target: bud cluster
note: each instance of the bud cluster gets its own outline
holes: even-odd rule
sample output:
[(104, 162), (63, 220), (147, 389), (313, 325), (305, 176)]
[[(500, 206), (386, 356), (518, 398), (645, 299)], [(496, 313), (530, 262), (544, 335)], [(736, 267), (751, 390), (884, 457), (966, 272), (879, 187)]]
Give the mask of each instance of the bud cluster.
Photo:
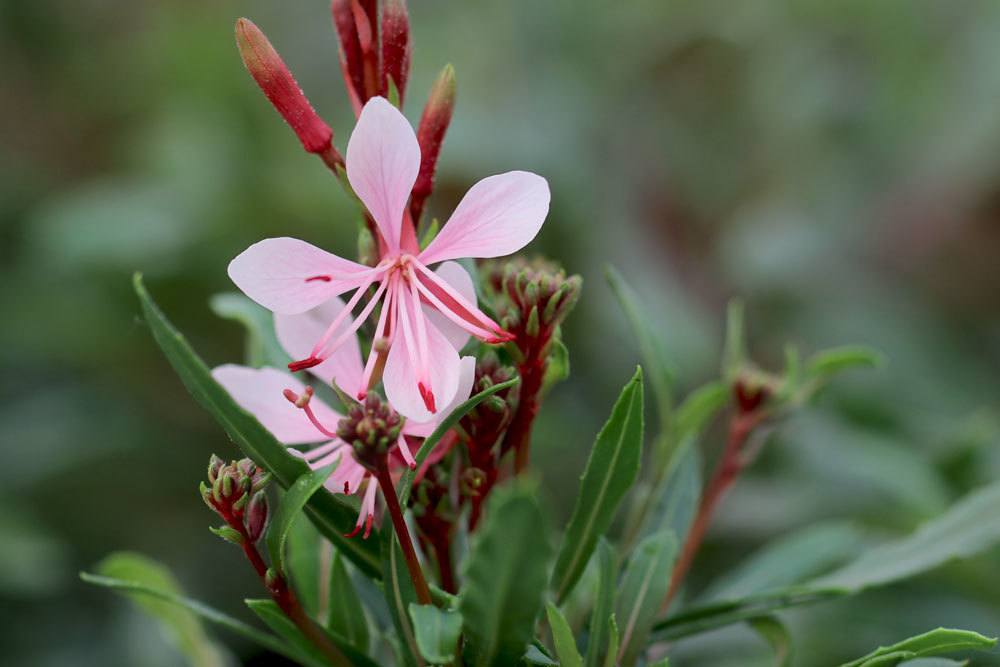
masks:
[[(487, 457), (489, 451), (509, 424), (517, 404), (519, 384), (501, 391), (487, 398), (465, 415), (460, 422), (462, 428), (469, 436), (477, 451), (469, 453), (475, 464)], [(502, 365), (494, 352), (489, 351), (477, 362), (472, 395), (476, 394), (514, 378), (517, 374), (514, 368)], [(483, 452), (478, 449), (488, 450)]]
[(368, 469), (373, 470), (384, 463), (390, 449), (396, 442), (400, 435), (404, 420), (388, 403), (374, 392), (368, 394), (363, 402), (354, 404), (347, 412), (347, 416), (338, 423), (337, 434), (342, 440), (352, 446), (357, 461)]
[(270, 474), (262, 470), (248, 458), (227, 463), (213, 454), (208, 467), (208, 484), (201, 482), (200, 491), (204, 502), (225, 521), (227, 525), (210, 529), (225, 540), (238, 544), (256, 543), (263, 534), (268, 515), (266, 488), (270, 480)]
[(488, 281), (492, 288), (500, 297), (498, 311), (501, 326), (506, 330), (516, 334), (520, 345), (527, 341), (535, 340), (548, 341), (555, 329), (572, 309), (578, 299), (583, 279), (577, 275), (567, 277), (565, 271), (553, 263), (540, 258), (529, 261), (522, 258), (515, 258), (507, 261), (491, 263), (487, 269)]

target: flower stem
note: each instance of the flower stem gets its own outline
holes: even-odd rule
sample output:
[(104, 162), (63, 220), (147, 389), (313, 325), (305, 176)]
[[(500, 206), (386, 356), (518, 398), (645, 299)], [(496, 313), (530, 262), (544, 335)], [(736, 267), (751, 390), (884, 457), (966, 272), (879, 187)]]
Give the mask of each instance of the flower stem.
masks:
[(739, 410), (731, 417), (726, 445), (711, 479), (702, 495), (696, 515), (689, 530), (679, 558), (673, 570), (668, 593), (660, 610), (666, 610), (682, 583), (700, 547), (715, 510), (723, 497), (736, 480), (748, 461), (742, 454), (744, 445), (755, 428), (763, 421), (765, 414), (759, 409)]
[(539, 408), (539, 397), (546, 369), (545, 353), (529, 356), (518, 367), (521, 382), (518, 406), (507, 432), (503, 446), (504, 451), (513, 449), (515, 458), (514, 467), (515, 474), (521, 474), (528, 468), (530, 456), (530, 439), (533, 423)]
[(420, 604), (425, 605), (432, 604), (430, 592), (415, 551), (389, 471), (387, 460), (383, 459), (376, 468), (375, 475), (381, 488), (398, 539)]

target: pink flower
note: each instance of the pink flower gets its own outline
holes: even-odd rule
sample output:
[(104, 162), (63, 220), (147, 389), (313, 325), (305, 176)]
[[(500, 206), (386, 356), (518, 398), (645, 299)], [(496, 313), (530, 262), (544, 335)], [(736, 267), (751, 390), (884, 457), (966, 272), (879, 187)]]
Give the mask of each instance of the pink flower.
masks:
[[(314, 470), (339, 460), (339, 464), (325, 484), (333, 493), (352, 494), (364, 492), (354, 535), (364, 527), (366, 538), (370, 531), (374, 512), (377, 484), (367, 469), (356, 460), (352, 447), (337, 436), (336, 427), (342, 415), (312, 394), (312, 389), (286, 371), (265, 367), (259, 369), (227, 363), (212, 370), (212, 374), (242, 408), (253, 414), (279, 441), (286, 445), (311, 445), (303, 451), (290, 447), (290, 451), (303, 458)], [(301, 314), (275, 316), (275, 324), (279, 342), (292, 357), (326, 328), (325, 323), (345, 310), (345, 304), (335, 296), (327, 303)], [(474, 378), (475, 361), (472, 356), (461, 359), (459, 385), (453, 403), (440, 412), (435, 419), (423, 423), (405, 421), (395, 447), (390, 452), (390, 462), (397, 470), (403, 466), (416, 467), (407, 438), (422, 438), (430, 435), (440, 420), (470, 395)], [(341, 387), (356, 386), (363, 371), (357, 337), (351, 334), (341, 347), (324, 362), (309, 371), (325, 384), (335, 382)], [(441, 457), (444, 452), (436, 450), (425, 462), (425, 467)], [(345, 322), (338, 334), (347, 328)]]
[[(350, 184), (377, 224), (385, 250), (378, 265), (371, 268), (334, 255), (300, 240), (289, 238), (266, 239), (251, 246), (229, 264), (229, 276), (246, 295), (281, 316), (303, 313), (343, 293), (354, 291), (345, 308), (332, 318), (299, 360), (288, 365), (293, 372), (325, 364), (382, 303), (372, 350), (351, 392), (362, 399), (377, 379), (374, 374), (384, 361), (383, 383), (388, 400), (402, 415), (425, 423), (457, 394), (461, 367), (458, 351), (471, 335), (491, 344), (510, 340), (510, 335), (477, 307), (472, 279), (454, 259), (499, 257), (518, 251), (535, 237), (547, 214), (550, 196), (546, 179), (528, 172), (514, 171), (482, 179), (469, 190), (435, 239), (422, 252), (411, 234), (402, 234), (407, 201), (419, 170), (421, 155), (415, 134), (404, 116), (383, 98), (373, 97), (364, 107), (347, 147), (346, 170)], [(352, 313), (373, 286), (376, 290), (355, 318)], [(441, 263), (436, 272), (428, 267)]]

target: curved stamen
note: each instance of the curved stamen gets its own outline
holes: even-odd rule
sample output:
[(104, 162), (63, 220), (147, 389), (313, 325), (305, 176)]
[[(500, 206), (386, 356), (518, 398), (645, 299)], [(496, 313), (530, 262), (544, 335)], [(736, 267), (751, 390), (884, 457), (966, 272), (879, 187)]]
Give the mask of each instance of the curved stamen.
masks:
[(409, 448), (405, 437), (401, 432), (397, 440), (397, 445), (404, 460), (411, 470), (416, 470), (416, 462)]
[[(436, 409), (432, 395), (429, 390), (419, 379), (422, 375), (421, 363), (411, 327), (412, 323), (405, 296), (401, 291), (405, 289), (397, 284), (397, 315), (401, 326), (399, 330), (402, 334), (403, 342), (411, 365), (418, 377), (418, 389), (428, 411), (435, 413)], [(394, 339), (392, 345), (399, 344)]]
[(367, 319), (387, 289), (388, 281), (383, 280), (374, 294), (358, 316), (347, 329), (343, 332), (330, 344), (323, 350), (326, 359), (331, 355), (358, 330)]
[(371, 379), (380, 357), (384, 360), (388, 348), (380, 340), (387, 342), (390, 338), (392, 329), (389, 316), (394, 306), (394, 285), (397, 278), (395, 274), (389, 278), (390, 285), (387, 291), (387, 295), (380, 314), (372, 344), (362, 375), (360, 387), (357, 388), (357, 400), (364, 400), (371, 385)]
[(412, 306), (411, 313), (416, 325), (416, 339), (419, 365), (417, 369), (418, 388), (429, 411), (436, 412), (434, 401), (433, 388), (431, 384), (428, 362), (429, 357), (426, 325), (421, 306), (416, 276), (412, 268), (407, 266), (407, 274), (410, 284), (410, 295)]
[[(492, 335), (484, 336), (473, 334), (489, 343), (510, 341), (514, 337), (504, 330), (477, 307), (471, 303), (452, 286), (415, 258), (410, 258), (410, 263), (419, 270), (430, 285), (424, 285), (424, 280), (420, 280), (420, 286), (425, 287), (428, 292), (433, 292), (432, 286), (442, 293), (434, 295), (438, 301), (434, 304), (447, 316), (451, 313), (465, 321), (465, 325), (455, 322), (469, 331), (469, 326), (477, 327), (489, 331)], [(446, 299), (455, 303), (444, 305)]]
[(285, 389), (283, 393), (284, 397), (296, 407), (304, 411), (308, 418), (321, 434), (330, 438), (338, 438), (337, 433), (326, 428), (319, 420), (314, 413), (310, 405), (311, 398), (314, 394), (314, 389), (310, 386), (306, 386), (302, 396), (297, 395), (292, 389)]
[(461, 317), (448, 307), (422, 283), (418, 283), (417, 287), (421, 294), (443, 315), (452, 322), (475, 337), (485, 340), (493, 339), (496, 336), (491, 332), (472, 324), (467, 320)]

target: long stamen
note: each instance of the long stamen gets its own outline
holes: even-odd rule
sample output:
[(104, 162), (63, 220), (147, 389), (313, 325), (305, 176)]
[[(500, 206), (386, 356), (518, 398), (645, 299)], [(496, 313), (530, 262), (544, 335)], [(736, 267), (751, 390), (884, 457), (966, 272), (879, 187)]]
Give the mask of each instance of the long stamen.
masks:
[[(403, 288), (397, 285), (397, 310), (403, 341), (411, 364), (420, 379), (422, 375), (421, 364), (411, 328), (410, 315), (407, 308), (407, 303), (404, 295), (399, 293)], [(425, 405), (430, 412), (435, 413), (436, 409), (432, 395), (424, 385), (418, 381), (418, 388)]]
[(361, 385), (357, 390), (357, 400), (364, 400), (370, 387), (371, 379), (380, 356), (382, 357), (386, 354), (385, 343), (389, 338), (392, 329), (389, 316), (393, 309), (394, 299), (394, 286), (396, 279), (395, 275), (389, 279), (390, 286), (387, 292), (387, 296), (382, 308), (376, 328), (371, 350), (366, 361), (361, 380)]
[(471, 323), (467, 320), (461, 317), (448, 307), (423, 284), (418, 283), (417, 287), (421, 294), (443, 315), (452, 322), (472, 335), (484, 340), (494, 339), (495, 335), (493, 333)]
[(407, 267), (407, 273), (410, 283), (410, 295), (413, 309), (411, 313), (416, 325), (416, 338), (419, 366), (417, 370), (418, 388), (423, 399), (429, 411), (436, 412), (433, 390), (431, 385), (428, 364), (429, 357), (426, 326), (422, 312), (416, 276), (411, 267)]
[(322, 348), (346, 318), (351, 315), (352, 311), (369, 287), (377, 279), (377, 274), (374, 274), (358, 287), (346, 305), (337, 315), (329, 325), (319, 340), (314, 346), (308, 358), (288, 363), (289, 371), (296, 372), (317, 366), (324, 361), (326, 357), (321, 356)]
[(416, 469), (416, 462), (409, 448), (404, 434), (401, 432), (397, 440), (397, 445), (404, 460), (410, 468), (412, 470)]
[(367, 319), (385, 292), (389, 281), (383, 280), (373, 296), (366, 305), (358, 316), (347, 329), (343, 332), (329, 345), (325, 348), (324, 352), (327, 358), (356, 332)]
[(464, 313), (452, 306), (445, 306), (441, 311), (447, 315), (447, 311), (451, 311), (456, 315), (474, 326), (478, 326), (491, 332), (490, 336), (482, 337), (485, 342), (492, 343), (506, 342), (514, 339), (512, 335), (504, 330), (495, 322), (458, 292), (457, 290), (415, 258), (411, 258), (411, 262), (426, 278), (435, 287), (439, 289), (461, 309)]
[(284, 397), (296, 407), (303, 410), (312, 423), (324, 436), (332, 438), (338, 438), (337, 433), (328, 429), (318, 420), (309, 404), (314, 393), (313, 387), (306, 386), (302, 396), (300, 396), (290, 389), (285, 389), (283, 393)]

